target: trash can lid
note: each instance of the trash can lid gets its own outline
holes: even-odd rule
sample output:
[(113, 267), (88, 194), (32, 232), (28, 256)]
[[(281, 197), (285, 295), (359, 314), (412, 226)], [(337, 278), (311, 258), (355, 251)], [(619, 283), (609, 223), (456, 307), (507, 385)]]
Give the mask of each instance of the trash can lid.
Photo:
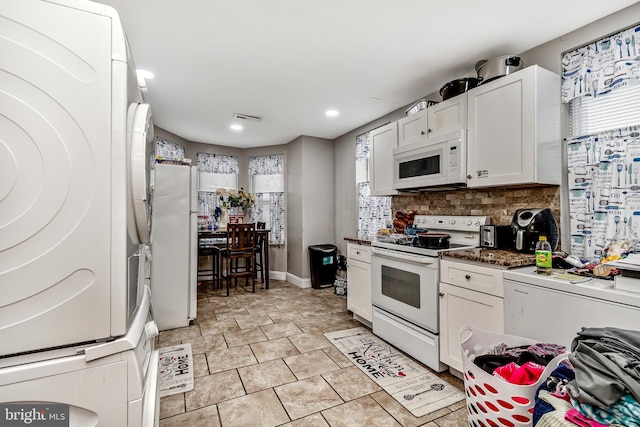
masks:
[(336, 246), (332, 244), (321, 244), (319, 245), (313, 245), (309, 246), (309, 250), (328, 252), (330, 252), (336, 250), (337, 250), (337, 246)]

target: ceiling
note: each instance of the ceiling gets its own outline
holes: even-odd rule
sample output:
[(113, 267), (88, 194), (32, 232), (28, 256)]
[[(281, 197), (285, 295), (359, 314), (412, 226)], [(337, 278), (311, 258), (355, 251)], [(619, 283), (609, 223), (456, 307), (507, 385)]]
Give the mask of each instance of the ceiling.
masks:
[[(525, 2), (509, 0), (401, 0), (397, 1), (379, 0), (97, 0), (118, 10), (130, 43), (137, 68), (153, 72), (156, 77), (147, 80), (146, 102), (151, 103), (155, 125), (190, 141), (243, 148), (285, 144), (302, 135), (333, 139), (433, 92), (452, 79), (473, 76), (473, 66), (478, 60), (522, 52), (567, 33), (636, 2), (632, 0), (542, 0)], [(258, 122), (234, 119), (234, 112), (262, 117)], [(327, 109), (339, 110), (337, 118), (324, 116)], [(244, 128), (240, 131), (230, 130), (231, 123), (241, 123)]]

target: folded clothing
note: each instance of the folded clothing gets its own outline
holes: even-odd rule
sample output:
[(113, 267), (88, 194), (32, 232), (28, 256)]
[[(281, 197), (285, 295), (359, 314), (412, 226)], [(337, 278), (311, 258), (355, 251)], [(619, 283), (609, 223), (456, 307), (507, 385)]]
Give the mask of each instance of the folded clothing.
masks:
[(567, 385), (572, 399), (604, 409), (612, 405), (627, 393), (633, 395), (636, 400), (640, 400), (640, 331), (625, 330), (616, 328), (607, 327), (603, 328), (584, 328), (572, 342), (572, 353), (568, 356), (575, 369), (576, 379)]
[(629, 427), (640, 427), (640, 404), (631, 394), (624, 394), (621, 398), (611, 405), (605, 408), (601, 408), (597, 406), (580, 402), (572, 398), (571, 403), (579, 412), (589, 418), (606, 425), (621, 425)]
[(602, 424), (592, 419), (587, 417), (579, 412), (574, 408), (566, 412), (565, 419), (580, 427), (606, 427), (610, 424)]
[(538, 381), (544, 370), (545, 366), (531, 362), (527, 362), (520, 366), (514, 362), (511, 362), (506, 365), (496, 368), (493, 373), (494, 376), (512, 384), (525, 385), (531, 385)]

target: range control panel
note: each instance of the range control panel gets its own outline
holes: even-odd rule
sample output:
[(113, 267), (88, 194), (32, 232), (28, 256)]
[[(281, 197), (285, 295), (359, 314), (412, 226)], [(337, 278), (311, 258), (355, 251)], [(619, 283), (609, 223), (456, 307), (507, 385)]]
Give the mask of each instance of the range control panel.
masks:
[(416, 215), (414, 218), (413, 227), (424, 228), (431, 230), (471, 231), (478, 232), (481, 225), (488, 225), (490, 221), (488, 216), (452, 216), (430, 215)]

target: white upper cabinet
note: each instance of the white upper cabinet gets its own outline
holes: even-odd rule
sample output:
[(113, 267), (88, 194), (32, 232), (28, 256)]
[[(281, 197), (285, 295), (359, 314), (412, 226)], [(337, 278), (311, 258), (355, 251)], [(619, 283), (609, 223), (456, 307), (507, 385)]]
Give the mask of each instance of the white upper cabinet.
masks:
[(427, 114), (428, 108), (426, 108), (399, 120), (398, 121), (398, 146), (408, 145), (420, 141), (426, 141), (427, 137)]
[(463, 129), (467, 129), (467, 112), (468, 94), (464, 93), (432, 106), (427, 109), (428, 115), (428, 127), (427, 132), (429, 137), (431, 138)]
[(396, 121), (389, 124), (370, 131), (371, 144), (370, 163), (370, 196), (385, 196), (397, 194), (397, 191), (393, 189), (393, 149), (397, 147), (398, 143), (398, 126)]
[(560, 184), (561, 180), (560, 101), (560, 77), (556, 74), (534, 65), (509, 75), (495, 80), (468, 91), (468, 187), (476, 187), (531, 184)]
[(467, 125), (467, 94), (465, 93), (429, 107), (402, 119), (398, 120), (398, 145), (401, 146), (411, 144), (462, 129), (466, 129)]

